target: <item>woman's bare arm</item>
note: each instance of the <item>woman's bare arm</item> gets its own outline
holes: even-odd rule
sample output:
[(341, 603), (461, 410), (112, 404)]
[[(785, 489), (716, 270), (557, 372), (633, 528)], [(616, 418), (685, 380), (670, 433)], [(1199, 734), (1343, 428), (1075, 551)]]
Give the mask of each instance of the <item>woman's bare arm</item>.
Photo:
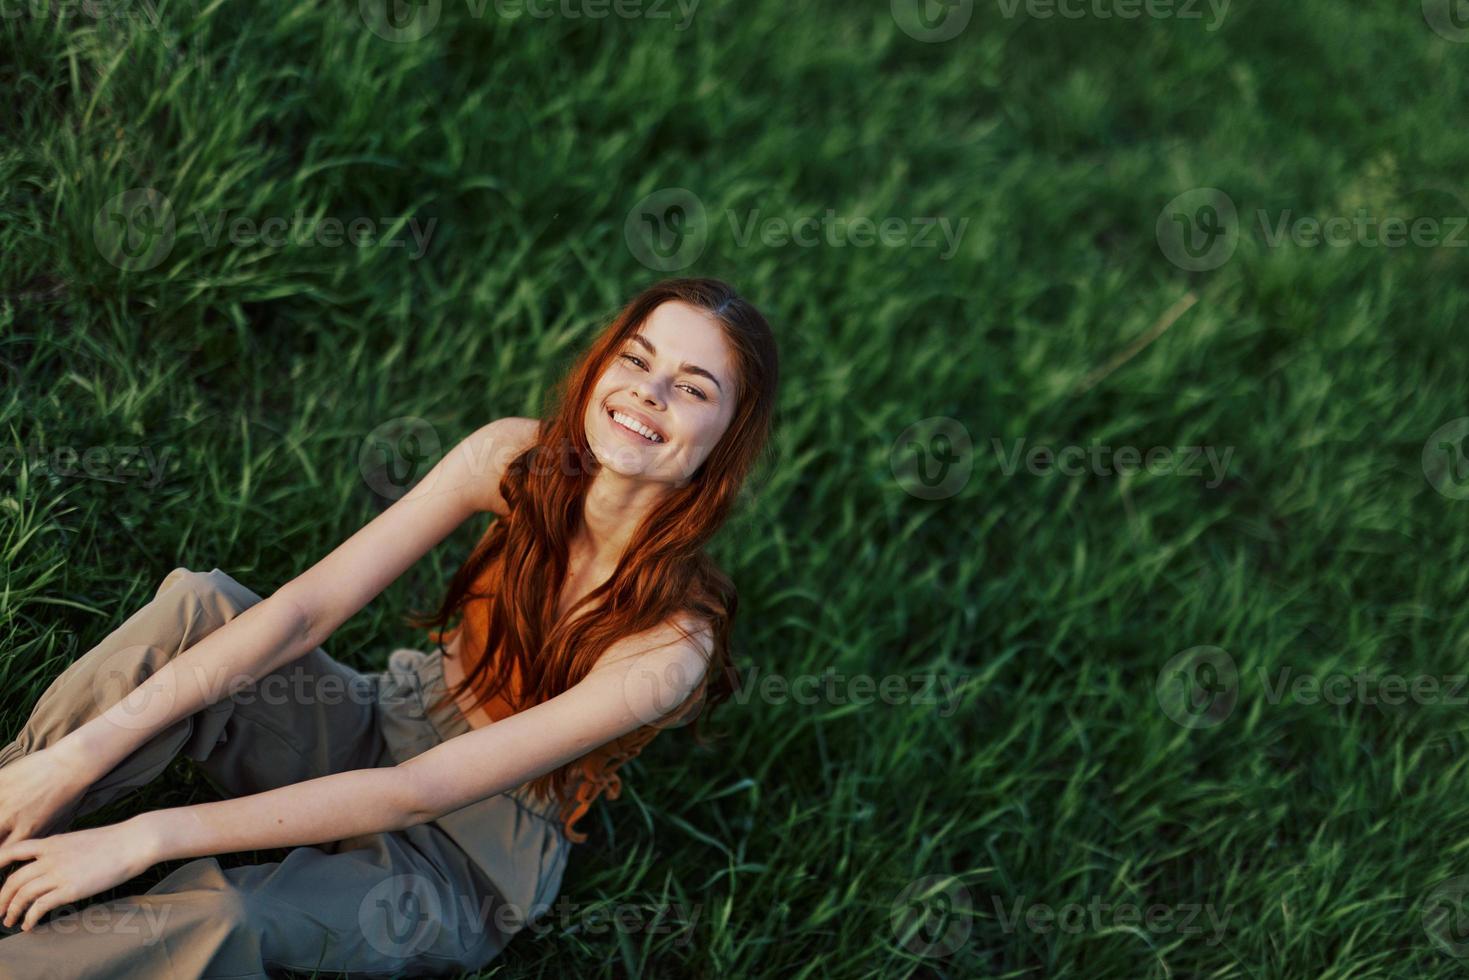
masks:
[(111, 708), (59, 740), (57, 755), (98, 776), (108, 771), (157, 732), (305, 654), (325, 642), (333, 631), (472, 515), (485, 509), (487, 480), (497, 480), (512, 444), (508, 436), (521, 421), (513, 417), (489, 423), (457, 444), (409, 492), (304, 573), (179, 654)]
[(319, 844), (382, 831), (402, 829), (420, 822), (401, 767), (383, 767), (346, 771), (236, 798), (152, 811), (129, 818), (149, 843), (147, 859), (153, 864), (163, 861), (253, 850)]
[(78, 770), (103, 775), (154, 735), (178, 719), (234, 693), (239, 687), (308, 651), (305, 613), (280, 591), (247, 609), (167, 663), (114, 705), (54, 743), (59, 757), (69, 759)]
[(707, 672), (712, 641), (706, 628), (687, 639), (668, 625), (613, 644), (586, 677), (563, 693), (485, 727), (467, 732), (440, 744), (402, 764), (422, 819), (431, 819), (491, 795), (499, 794), (566, 764), (615, 739), (667, 717), (687, 701)]
[(307, 613), (311, 645), (322, 645), (340, 625), (363, 608), (419, 559), (472, 515), (490, 510), (506, 466), (523, 447), (523, 419), (507, 416), (484, 425), (452, 448), (405, 496), (283, 588)]
[(583, 680), (564, 693), (486, 727), (461, 734), (398, 766), (350, 771), (301, 782), (245, 797), (154, 811), (131, 818), (147, 841), (153, 862), (249, 850), (315, 844), (417, 825), (476, 801), (510, 790), (666, 714), (684, 702), (705, 672), (707, 650), (682, 639), (668, 640), (669, 631), (659, 630), (659, 646), (646, 652), (608, 657)]

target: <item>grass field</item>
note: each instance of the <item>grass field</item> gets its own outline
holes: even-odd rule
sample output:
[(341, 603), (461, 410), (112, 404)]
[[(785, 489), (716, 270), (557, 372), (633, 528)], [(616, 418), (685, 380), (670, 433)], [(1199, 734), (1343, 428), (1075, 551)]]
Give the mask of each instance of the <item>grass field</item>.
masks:
[[(1466, 309), (1469, 29), (1453, 2), (1068, 3), (1072, 18), (1034, 0), (941, 4), (728, 2), (552, 5), (428, 2), (386, 19), (378, 3), (22, 3), (4, 6), (0, 126), (0, 628), (4, 732), (11, 737), (51, 678), (146, 601), (171, 567), (222, 568), (263, 595), (302, 572), (371, 518), (381, 504), (359, 463), (369, 435), (411, 416), (446, 447), (498, 415), (528, 415), (603, 318), (645, 284), (675, 273), (726, 277), (770, 316), (783, 351), (778, 457), (714, 552), (742, 590), (736, 643), (747, 691), (714, 716), (715, 747), (669, 732), (628, 767), (623, 799), (595, 805), (562, 887), (576, 913), (515, 942), (484, 977), (1454, 977), (1469, 969), (1469, 657), (1469, 519)], [(484, 526), (471, 521), (333, 636), (328, 651), (357, 668), (381, 670), (390, 649), (425, 643), (400, 617), (435, 599)], [(206, 783), (185, 765), (81, 825), (210, 798)], [(601, 913), (637, 907), (667, 928), (611, 928)], [(140, 891), (177, 865), (160, 865), (111, 896)]]

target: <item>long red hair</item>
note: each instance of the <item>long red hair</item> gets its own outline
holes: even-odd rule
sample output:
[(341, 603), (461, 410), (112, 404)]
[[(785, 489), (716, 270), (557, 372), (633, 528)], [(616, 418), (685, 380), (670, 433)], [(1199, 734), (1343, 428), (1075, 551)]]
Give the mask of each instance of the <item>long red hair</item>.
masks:
[[(698, 723), (738, 688), (729, 641), (738, 598), (733, 583), (702, 550), (729, 517), (748, 478), (768, 451), (778, 383), (778, 349), (767, 319), (725, 282), (707, 277), (662, 280), (638, 294), (616, 314), (551, 392), (551, 410), (542, 413), (537, 441), (509, 463), (499, 486), (508, 516), (494, 522), (453, 576), (437, 612), (409, 614), (411, 626), (440, 629), (439, 650), (444, 651), (442, 631), (469, 598), (488, 600), (488, 629), (483, 651), (465, 651), (474, 658), (462, 681), (440, 704), (469, 688), (480, 705), (502, 694), (514, 711), (548, 700), (582, 680), (613, 642), (690, 613), (712, 625), (713, 655), (702, 686)], [(569, 565), (569, 549), (587, 489), (600, 464), (588, 446), (583, 419), (598, 378), (623, 344), (660, 304), (678, 299), (710, 315), (724, 330), (735, 367), (735, 411), (726, 431), (697, 471), (642, 520), (612, 576), (555, 623), (555, 609)], [(564, 803), (578, 759), (531, 781), (530, 789), (544, 801), (553, 796)], [(521, 679), (518, 702), (509, 686), (511, 663)], [(695, 738), (702, 747), (708, 740), (695, 724)], [(483, 575), (487, 589), (470, 594)], [(574, 613), (590, 603), (586, 616)]]

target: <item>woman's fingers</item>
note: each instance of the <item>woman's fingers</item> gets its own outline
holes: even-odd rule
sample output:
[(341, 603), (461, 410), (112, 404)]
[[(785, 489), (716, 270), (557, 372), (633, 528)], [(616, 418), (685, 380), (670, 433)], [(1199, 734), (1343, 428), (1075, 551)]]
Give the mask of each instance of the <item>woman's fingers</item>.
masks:
[(62, 892), (60, 888), (52, 888), (33, 903), (22, 925), (22, 930), (30, 931), (40, 919), (54, 908), (62, 903)]
[(35, 828), (22, 825), (17, 821), (3, 833), (3, 837), (0, 841), (0, 853), (11, 845), (23, 841), (36, 838)]
[(18, 815), (12, 814), (0, 822), (0, 851), (14, 842), (25, 839), (28, 835), (20, 828)]
[(0, 890), (0, 920), (7, 926), (11, 925), (11, 908), (23, 887), (40, 875), (41, 870), (36, 862), (31, 862), (12, 873)]
[(0, 846), (49, 832), (62, 815), (71, 811), (95, 780), (86, 760), (77, 754), (79, 750), (63, 748), (64, 741), (26, 753), (0, 767), (0, 839)]
[(10, 903), (6, 910), (4, 923), (7, 927), (14, 925), (14, 921), (23, 915), (32, 901), (52, 887), (50, 879), (43, 875), (36, 875), (21, 887)]
[[(18, 838), (13, 841), (8, 841), (0, 846), (0, 870), (17, 861), (36, 856), (39, 840), (32, 838)], [(0, 891), (1, 896), (4, 891)]]

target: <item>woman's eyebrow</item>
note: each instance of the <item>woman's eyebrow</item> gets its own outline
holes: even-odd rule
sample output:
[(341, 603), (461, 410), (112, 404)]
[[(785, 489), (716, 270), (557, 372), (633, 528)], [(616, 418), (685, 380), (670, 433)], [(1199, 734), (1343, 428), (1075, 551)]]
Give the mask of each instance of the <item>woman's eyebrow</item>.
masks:
[[(722, 392), (722, 386), (717, 378), (710, 372), (700, 367), (686, 362), (680, 365), (680, 371), (708, 378)], [(655, 346), (639, 332), (631, 338), (639, 343), (653, 356), (657, 355)]]

